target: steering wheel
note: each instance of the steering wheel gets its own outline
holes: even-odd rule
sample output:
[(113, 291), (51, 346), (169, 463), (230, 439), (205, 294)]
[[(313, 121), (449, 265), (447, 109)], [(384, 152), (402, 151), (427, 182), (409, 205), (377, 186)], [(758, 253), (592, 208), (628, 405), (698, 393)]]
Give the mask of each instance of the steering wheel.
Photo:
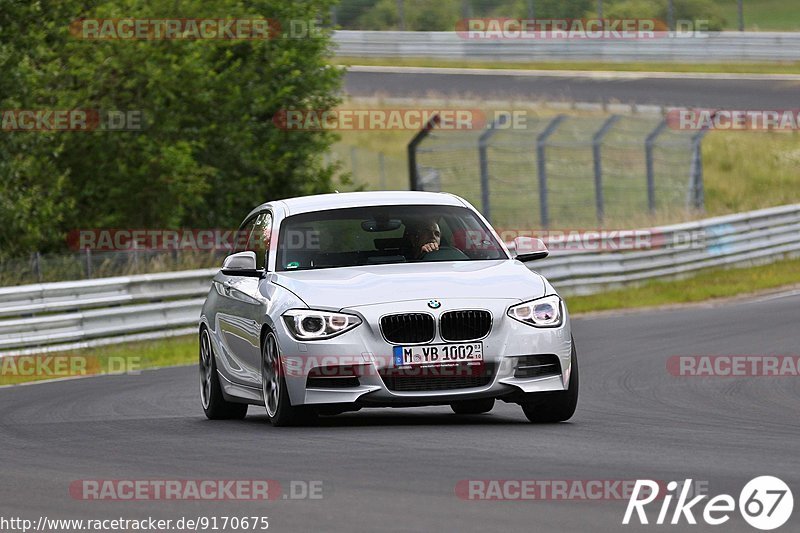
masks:
[(438, 250), (434, 250), (430, 252), (426, 252), (420, 255), (419, 260), (425, 259), (428, 260), (444, 261), (451, 260), (462, 260), (469, 259), (469, 257), (457, 248), (449, 246), (441, 246)]

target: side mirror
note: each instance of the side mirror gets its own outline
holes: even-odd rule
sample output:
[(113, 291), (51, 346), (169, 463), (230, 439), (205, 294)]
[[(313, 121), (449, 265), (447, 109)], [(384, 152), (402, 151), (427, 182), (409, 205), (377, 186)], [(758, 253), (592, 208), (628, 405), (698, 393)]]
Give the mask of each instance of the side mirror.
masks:
[(523, 262), (536, 260), (545, 258), (549, 255), (549, 251), (544, 243), (541, 239), (523, 236), (514, 238), (514, 248), (513, 257), (518, 260)]
[(263, 276), (263, 271), (256, 268), (256, 254), (252, 251), (242, 251), (244, 252), (235, 253), (226, 257), (223, 263), (222, 269), (222, 273), (226, 275), (236, 276), (259, 277)]

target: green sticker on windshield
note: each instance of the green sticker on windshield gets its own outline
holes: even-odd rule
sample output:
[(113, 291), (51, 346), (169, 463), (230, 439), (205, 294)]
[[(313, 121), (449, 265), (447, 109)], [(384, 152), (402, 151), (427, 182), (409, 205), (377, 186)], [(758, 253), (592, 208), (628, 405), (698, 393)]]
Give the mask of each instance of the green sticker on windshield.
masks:
[(287, 269), (294, 269), (299, 268), (300, 264), (299, 262), (294, 261), (289, 263), (286, 266)]

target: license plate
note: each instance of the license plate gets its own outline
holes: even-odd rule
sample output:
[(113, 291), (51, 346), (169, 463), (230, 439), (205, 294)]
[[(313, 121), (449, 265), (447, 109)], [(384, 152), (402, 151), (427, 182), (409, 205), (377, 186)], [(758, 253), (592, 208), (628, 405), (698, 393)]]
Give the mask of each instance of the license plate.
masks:
[(481, 341), (476, 343), (442, 344), (411, 346), (394, 346), (394, 367), (422, 365), (444, 365), (456, 363), (481, 363), (483, 359), (483, 349)]

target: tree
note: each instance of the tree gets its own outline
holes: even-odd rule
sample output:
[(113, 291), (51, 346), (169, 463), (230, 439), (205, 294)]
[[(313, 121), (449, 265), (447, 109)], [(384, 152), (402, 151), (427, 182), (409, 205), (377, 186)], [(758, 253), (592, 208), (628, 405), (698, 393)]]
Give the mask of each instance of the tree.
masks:
[(142, 131), (124, 131), (3, 133), (0, 142), (1, 223), (9, 217), (6, 209), (33, 204), (31, 197), (45, 201), (40, 208), (29, 207), (10, 233), (4, 224), (2, 254), (18, 254), (29, 250), (63, 248), (65, 232), (76, 227), (236, 227), (248, 210), (263, 201), (332, 190), (333, 167), (323, 163), (321, 156), (336, 138), (330, 132), (289, 132), (280, 130), (271, 120), (279, 110), (293, 108), (329, 109), (337, 104), (341, 72), (325, 62), (330, 54), (329, 32), (323, 30), (309, 37), (239, 40), (81, 40), (70, 33), (68, 23), (76, 18), (265, 18), (277, 20), (285, 31), (293, 20), (319, 27), (330, 15), (331, 1), (224, 0), (211, 3), (195, 0), (144, 3), (134, 0), (58, 1), (35, 3), (5, 1), (0, 39), (4, 71), (0, 109), (34, 108), (139, 111), (145, 117)]

